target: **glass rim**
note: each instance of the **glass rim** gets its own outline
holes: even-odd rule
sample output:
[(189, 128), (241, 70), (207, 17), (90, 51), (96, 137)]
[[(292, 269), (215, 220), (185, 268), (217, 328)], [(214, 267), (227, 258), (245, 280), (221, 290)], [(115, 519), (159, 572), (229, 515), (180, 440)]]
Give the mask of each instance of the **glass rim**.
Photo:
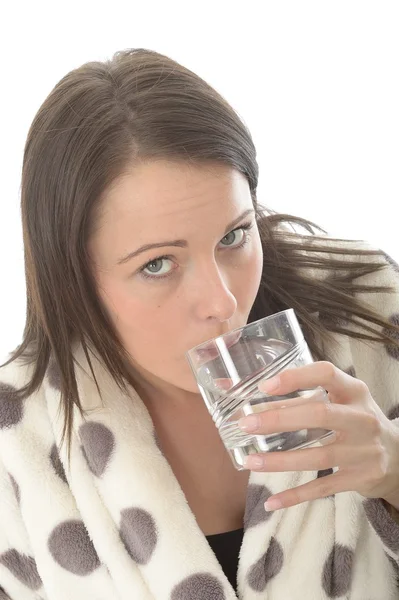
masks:
[(248, 327), (255, 326), (261, 322), (266, 321), (270, 319), (275, 318), (285, 313), (293, 313), (295, 316), (295, 312), (293, 308), (289, 308), (282, 311), (280, 311), (246, 324), (240, 327), (238, 327), (218, 336), (206, 340), (186, 351), (186, 356), (190, 359), (190, 353), (200, 350), (204, 346), (209, 345), (210, 343), (220, 339), (221, 340), (231, 335)]

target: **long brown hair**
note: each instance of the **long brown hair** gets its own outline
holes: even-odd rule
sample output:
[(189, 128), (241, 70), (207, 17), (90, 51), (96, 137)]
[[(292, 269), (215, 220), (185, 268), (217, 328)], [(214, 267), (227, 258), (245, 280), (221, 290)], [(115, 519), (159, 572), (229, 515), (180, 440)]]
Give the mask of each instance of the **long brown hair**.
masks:
[[(74, 404), (83, 413), (76, 384), (72, 347), (75, 342), (82, 344), (90, 366), (89, 347), (104, 364), (120, 388), (126, 392), (126, 382), (133, 384), (127, 365), (128, 357), (98, 296), (86, 244), (97, 208), (112, 183), (136, 162), (160, 158), (200, 164), (208, 161), (226, 164), (244, 174), (249, 184), (263, 246), (264, 258), (263, 278), (249, 321), (289, 308), (294, 308), (315, 359), (328, 359), (316, 342), (318, 336), (327, 341), (333, 331), (361, 338), (399, 345), (399, 327), (375, 314), (354, 297), (354, 292), (376, 292), (390, 289), (356, 283), (356, 278), (383, 269), (388, 260), (382, 251), (350, 247), (347, 241), (337, 239), (335, 248), (325, 244), (325, 236), (314, 234), (315, 224), (299, 217), (277, 213), (260, 206), (257, 200), (258, 167), (253, 139), (246, 126), (225, 99), (197, 75), (168, 57), (140, 47), (118, 52), (108, 61), (87, 63), (63, 77), (42, 104), (31, 125), (24, 150), (21, 190), (21, 202), (27, 294), (27, 313), (22, 342), (3, 366), (17, 359), (33, 366), (31, 381), (17, 392), (21, 399), (27, 398), (41, 385), (47, 369), (60, 386), (64, 419), (63, 440), (67, 434), (69, 455)], [(305, 227), (309, 235), (289, 230), (288, 224), (296, 224)], [(326, 277), (312, 277), (309, 270), (324, 270)], [(370, 256), (370, 261), (361, 260), (359, 255)], [(370, 325), (382, 327), (382, 333)], [(101, 391), (93, 373), (100, 396)], [(375, 256), (383, 259), (376, 263)]]

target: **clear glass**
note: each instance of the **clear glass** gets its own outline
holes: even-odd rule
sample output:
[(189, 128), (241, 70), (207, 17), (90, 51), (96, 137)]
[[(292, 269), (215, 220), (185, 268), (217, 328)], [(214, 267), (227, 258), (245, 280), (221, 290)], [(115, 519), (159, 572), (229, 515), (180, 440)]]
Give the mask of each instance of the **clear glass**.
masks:
[(310, 412), (313, 402), (330, 402), (328, 395), (322, 387), (306, 390), (299, 390), (280, 396), (269, 395), (259, 391), (258, 385), (261, 380), (269, 378), (288, 368), (299, 367), (314, 362), (293, 309), (289, 309), (264, 318), (201, 344), (188, 351), (186, 355), (197, 382), (198, 387), (236, 469), (242, 470), (245, 457), (250, 454), (257, 453), (293, 450), (310, 446), (333, 435), (332, 430), (320, 429), (302, 429), (298, 431), (265, 435), (248, 434), (239, 429), (237, 423), (241, 417), (258, 412), (300, 403), (308, 403)]

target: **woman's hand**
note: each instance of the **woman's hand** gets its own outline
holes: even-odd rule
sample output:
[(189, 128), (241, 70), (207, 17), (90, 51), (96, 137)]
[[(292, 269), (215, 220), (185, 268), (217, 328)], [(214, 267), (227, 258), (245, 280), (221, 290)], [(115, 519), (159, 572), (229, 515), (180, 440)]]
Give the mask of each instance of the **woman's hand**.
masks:
[[(345, 491), (356, 491), (366, 497), (382, 498), (391, 503), (394, 498), (399, 502), (399, 429), (384, 414), (372, 397), (366, 384), (342, 371), (328, 361), (320, 361), (302, 367), (284, 370), (280, 372), (278, 386), (274, 387), (275, 378), (262, 381), (259, 385), (260, 391), (281, 395), (298, 390), (309, 390), (318, 386), (327, 390), (331, 402), (309, 402), (290, 406), (290, 400), (284, 401), (285, 409), (275, 408), (270, 403), (270, 409), (240, 419), (238, 423), (242, 430), (260, 435), (314, 428), (323, 428), (335, 431), (335, 440), (320, 447), (280, 452), (270, 452), (249, 455), (244, 466), (250, 470), (272, 472), (323, 470), (338, 466), (338, 472), (314, 480), (301, 486), (287, 490), (270, 498), (265, 506), (266, 510), (275, 510)], [(254, 427), (243, 427), (251, 423), (258, 424)], [(258, 458), (260, 464), (254, 464)]]

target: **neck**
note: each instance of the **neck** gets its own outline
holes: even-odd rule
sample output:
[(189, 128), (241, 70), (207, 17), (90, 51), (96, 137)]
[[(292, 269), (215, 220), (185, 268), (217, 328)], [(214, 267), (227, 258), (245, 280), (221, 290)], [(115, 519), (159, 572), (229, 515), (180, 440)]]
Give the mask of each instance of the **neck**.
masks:
[(134, 387), (137, 392), (143, 401), (148, 406), (152, 406), (159, 407), (160, 404), (165, 408), (167, 407), (171, 409), (176, 408), (183, 409), (186, 407), (192, 407), (194, 403), (202, 402), (202, 398), (199, 392), (195, 393), (182, 389), (151, 374), (141, 369), (136, 369), (134, 366), (129, 368), (133, 382)]

